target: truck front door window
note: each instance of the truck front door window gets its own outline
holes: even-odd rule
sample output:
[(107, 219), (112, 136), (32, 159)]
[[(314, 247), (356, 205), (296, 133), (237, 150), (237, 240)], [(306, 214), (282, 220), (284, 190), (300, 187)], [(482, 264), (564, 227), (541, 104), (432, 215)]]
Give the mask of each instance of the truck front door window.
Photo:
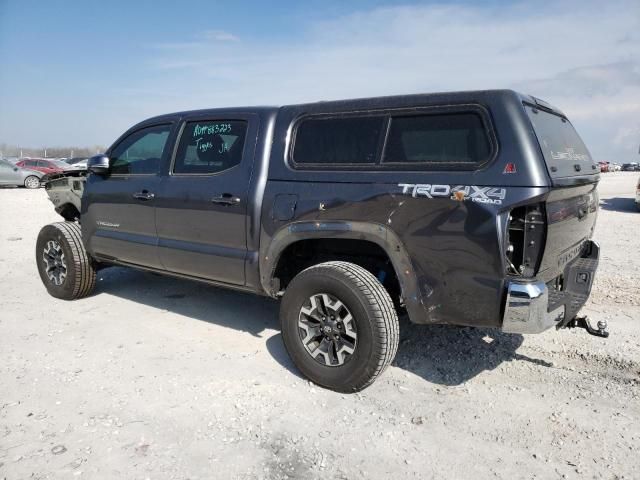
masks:
[(169, 134), (170, 130), (170, 125), (159, 125), (138, 130), (127, 137), (115, 147), (111, 153), (111, 174), (154, 174), (158, 173), (160, 163)]

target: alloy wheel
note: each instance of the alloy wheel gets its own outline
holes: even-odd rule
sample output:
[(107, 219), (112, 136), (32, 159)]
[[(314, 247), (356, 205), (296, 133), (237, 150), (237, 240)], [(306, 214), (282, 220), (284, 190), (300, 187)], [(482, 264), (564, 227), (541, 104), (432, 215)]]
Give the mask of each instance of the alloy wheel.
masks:
[(49, 240), (46, 244), (43, 253), (43, 260), (45, 267), (45, 271), (47, 276), (52, 283), (58, 286), (63, 284), (67, 275), (67, 268), (65, 256), (61, 246), (56, 240)]
[(311, 296), (300, 309), (298, 323), (300, 339), (307, 353), (320, 364), (331, 367), (340, 366), (347, 362), (353, 355), (357, 346), (357, 334), (355, 321), (350, 311), (337, 297), (324, 293), (319, 293)]
[(33, 176), (31, 176), (26, 179), (25, 184), (26, 187), (31, 189), (38, 188), (40, 185), (40, 181), (37, 177)]

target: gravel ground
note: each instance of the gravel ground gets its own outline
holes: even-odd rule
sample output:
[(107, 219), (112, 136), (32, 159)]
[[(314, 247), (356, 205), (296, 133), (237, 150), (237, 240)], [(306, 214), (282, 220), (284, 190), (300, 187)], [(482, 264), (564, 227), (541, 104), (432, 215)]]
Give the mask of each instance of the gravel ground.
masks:
[(338, 394), (316, 387), (301, 377), (286, 355), (278, 329), (276, 301), (121, 268), (102, 270), (94, 296), (70, 303), (50, 298), (39, 280), (33, 258), (37, 231), (48, 222), (59, 221), (43, 190), (0, 189), (0, 478), (175, 478), (304, 479), (411, 478), (582, 478), (640, 479), (640, 336), (638, 328), (640, 309), (640, 219), (632, 200), (638, 173), (605, 173), (600, 188), (602, 204), (595, 237), (602, 245), (602, 258), (593, 296), (585, 310), (594, 320), (607, 319), (612, 335), (607, 341), (575, 330), (523, 336), (478, 329), (401, 325), (402, 340), (396, 361), (373, 386), (356, 395)]

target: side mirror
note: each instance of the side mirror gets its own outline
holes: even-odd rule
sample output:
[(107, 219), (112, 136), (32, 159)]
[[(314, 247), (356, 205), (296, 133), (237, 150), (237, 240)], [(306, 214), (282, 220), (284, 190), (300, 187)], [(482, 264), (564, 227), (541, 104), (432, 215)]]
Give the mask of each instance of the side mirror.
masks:
[(106, 175), (109, 170), (109, 159), (105, 154), (100, 154), (89, 158), (87, 165), (87, 170), (95, 174), (100, 175)]
[(18, 171), (19, 169), (16, 167), (13, 168), (14, 171)]

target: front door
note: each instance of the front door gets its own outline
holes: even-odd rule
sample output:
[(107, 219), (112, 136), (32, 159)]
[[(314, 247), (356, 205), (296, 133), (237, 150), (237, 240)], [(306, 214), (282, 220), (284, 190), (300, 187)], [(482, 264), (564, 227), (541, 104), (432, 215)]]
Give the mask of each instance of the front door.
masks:
[(158, 257), (157, 246), (158, 241), (155, 222), (156, 197), (160, 187), (160, 171), (161, 165), (168, 154), (167, 142), (172, 126), (167, 124), (146, 127), (135, 131), (125, 137), (109, 152), (110, 162), (109, 174), (105, 176), (89, 175), (82, 203), (81, 219), (83, 235), (91, 253), (95, 256), (153, 268), (162, 268)]
[(156, 218), (158, 233), (159, 256), (164, 267), (169, 271), (241, 286), (245, 281), (244, 269), (247, 252), (246, 216), (249, 200), (247, 196), (253, 164), (258, 122), (255, 116), (238, 114), (223, 118), (201, 117), (189, 117), (183, 124), (176, 151), (167, 176), (163, 177), (157, 204)]

